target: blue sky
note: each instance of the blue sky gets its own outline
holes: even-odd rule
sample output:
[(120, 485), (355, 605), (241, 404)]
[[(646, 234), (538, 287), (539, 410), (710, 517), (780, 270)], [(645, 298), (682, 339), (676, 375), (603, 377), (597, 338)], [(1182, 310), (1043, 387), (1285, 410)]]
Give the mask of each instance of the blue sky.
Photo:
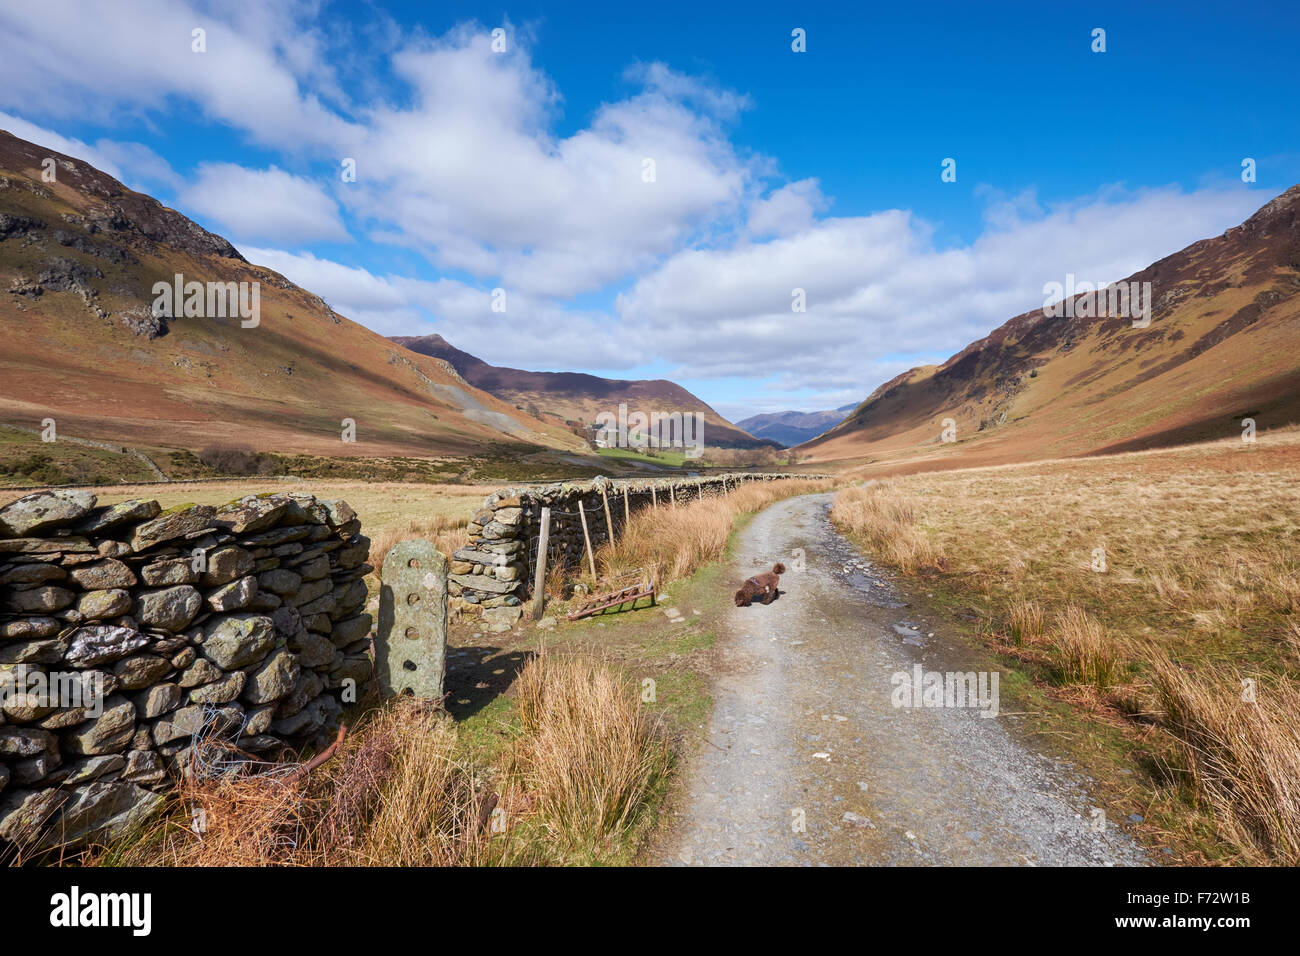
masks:
[[(676, 379), (734, 419), (760, 411), (833, 407), (861, 398), (898, 370), (944, 358), (1014, 315), (1042, 305), (1042, 286), (1065, 276), (1108, 282), (1231, 225), (1300, 179), (1300, 143), (1294, 97), (1300, 11), (1290, 3), (650, 4), (203, 3), (132, 0), (110, 5), (0, 2), (0, 128), (85, 158), (230, 238), (248, 257), (323, 295), (338, 311), (385, 334), (437, 333), (494, 364)], [(339, 177), (342, 158), (357, 159), (356, 183)], [(956, 159), (956, 182), (941, 182), (941, 160)], [(1242, 182), (1241, 162), (1256, 160), (1257, 182)], [(806, 53), (791, 50), (793, 29), (806, 31)], [(491, 311), (493, 289), (505, 289), (505, 312)], [(1094, 28), (1105, 29), (1105, 53), (1092, 52)], [(806, 312), (791, 311), (793, 290), (804, 289)], [(205, 52), (193, 50), (193, 29), (205, 30)], [(505, 50), (493, 49), (491, 30), (502, 29)]]

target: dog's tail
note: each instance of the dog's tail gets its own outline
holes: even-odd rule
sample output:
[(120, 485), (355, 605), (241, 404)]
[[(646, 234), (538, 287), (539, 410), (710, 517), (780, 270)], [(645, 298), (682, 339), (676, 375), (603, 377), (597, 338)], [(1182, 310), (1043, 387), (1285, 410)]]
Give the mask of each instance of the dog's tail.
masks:
[(746, 597), (744, 588), (736, 592), (734, 597), (735, 605), (739, 607), (744, 605)]
[(777, 575), (785, 574), (786, 568), (783, 563), (777, 562), (773, 567), (773, 573)]

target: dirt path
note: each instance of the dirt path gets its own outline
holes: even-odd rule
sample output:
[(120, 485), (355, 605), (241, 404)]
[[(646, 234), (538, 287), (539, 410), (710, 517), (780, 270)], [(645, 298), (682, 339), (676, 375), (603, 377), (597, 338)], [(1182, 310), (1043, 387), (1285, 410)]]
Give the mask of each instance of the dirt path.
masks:
[[(829, 495), (812, 495), (780, 502), (756, 517), (740, 534), (734, 578), (769, 568), (778, 559), (793, 568), (782, 578), (783, 596), (772, 604), (730, 609), (719, 646), (722, 659), (709, 735), (689, 772), (679, 826), (660, 855), (662, 864), (805, 864), (1139, 865), (1148, 862), (1142, 850), (1111, 822), (1100, 828), (1086, 793), (1071, 769), (1018, 743), (1014, 716), (982, 717), (978, 708), (893, 706), (896, 672), (977, 670), (969, 652), (917, 618), (874, 567), (828, 524)], [(804, 549), (806, 570), (794, 570), (799, 548)]]

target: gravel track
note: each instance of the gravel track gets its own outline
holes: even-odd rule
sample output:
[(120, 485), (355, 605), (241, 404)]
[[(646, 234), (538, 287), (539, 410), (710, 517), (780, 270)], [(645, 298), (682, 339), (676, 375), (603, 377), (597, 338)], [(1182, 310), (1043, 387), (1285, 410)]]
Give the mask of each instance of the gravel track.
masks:
[[(829, 495), (810, 495), (779, 502), (755, 517), (739, 535), (733, 583), (781, 561), (792, 569), (782, 578), (782, 595), (774, 604), (729, 609), (719, 643), (721, 662), (709, 735), (688, 774), (678, 829), (666, 843), (660, 862), (671, 865), (1144, 865), (1145, 852), (1114, 824), (1097, 819), (1081, 778), (1072, 768), (1021, 743), (1015, 715), (981, 716), (978, 707), (895, 707), (893, 674), (913, 672), (914, 664), (939, 672), (978, 670), (969, 651), (919, 619), (880, 572), (829, 525)], [(806, 567), (798, 571), (796, 549), (803, 549)]]

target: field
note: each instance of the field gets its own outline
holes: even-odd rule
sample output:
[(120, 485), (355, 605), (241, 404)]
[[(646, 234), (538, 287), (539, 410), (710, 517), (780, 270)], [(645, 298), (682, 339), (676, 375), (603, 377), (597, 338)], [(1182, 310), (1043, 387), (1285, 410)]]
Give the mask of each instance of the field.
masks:
[(1300, 433), (1299, 429), (1263, 437), (1255, 444), (1231, 441), (1173, 450), (909, 476), (890, 481), (893, 494), (914, 508), (918, 527), (947, 565), (947, 576), (987, 602), (991, 612), (1003, 611), (1021, 597), (1049, 605), (1074, 603), (1100, 619), (1115, 635), (1155, 644), (1176, 659), (1205, 663), (1278, 667), (1290, 647), (1284, 639), (1300, 601), (1300, 505)]
[(859, 485), (839, 494), (833, 518), (889, 564), (922, 579), (956, 616), (973, 620), (981, 638), (1032, 679), (1048, 701), (1064, 702), (1099, 727), (1117, 728), (1121, 736), (1091, 738), (1094, 751), (1149, 785), (1151, 825), (1170, 829), (1209, 860), (1297, 863), (1300, 852), (1300, 805), (1293, 793), (1300, 751), (1293, 712), (1300, 662), (1300, 428), (1261, 434), (1256, 442), (1226, 441), (1167, 450), (915, 475)]
[(653, 455), (626, 448), (598, 448), (597, 453), (603, 458), (618, 459), (646, 463), (663, 467), (678, 468), (683, 466), (687, 460), (683, 451), (664, 450)]
[[(494, 488), (490, 485), (417, 484), (396, 482), (378, 483), (359, 481), (296, 481), (272, 478), (246, 478), (227, 481), (198, 482), (161, 485), (113, 485), (88, 488), (98, 496), (101, 506), (135, 498), (157, 499), (165, 509), (182, 503), (221, 504), (246, 495), (267, 492), (311, 494), (323, 498), (343, 498), (358, 512), (364, 533), (374, 540), (388, 533), (414, 525), (452, 520), (464, 523)], [(0, 489), (0, 506), (27, 493)]]

